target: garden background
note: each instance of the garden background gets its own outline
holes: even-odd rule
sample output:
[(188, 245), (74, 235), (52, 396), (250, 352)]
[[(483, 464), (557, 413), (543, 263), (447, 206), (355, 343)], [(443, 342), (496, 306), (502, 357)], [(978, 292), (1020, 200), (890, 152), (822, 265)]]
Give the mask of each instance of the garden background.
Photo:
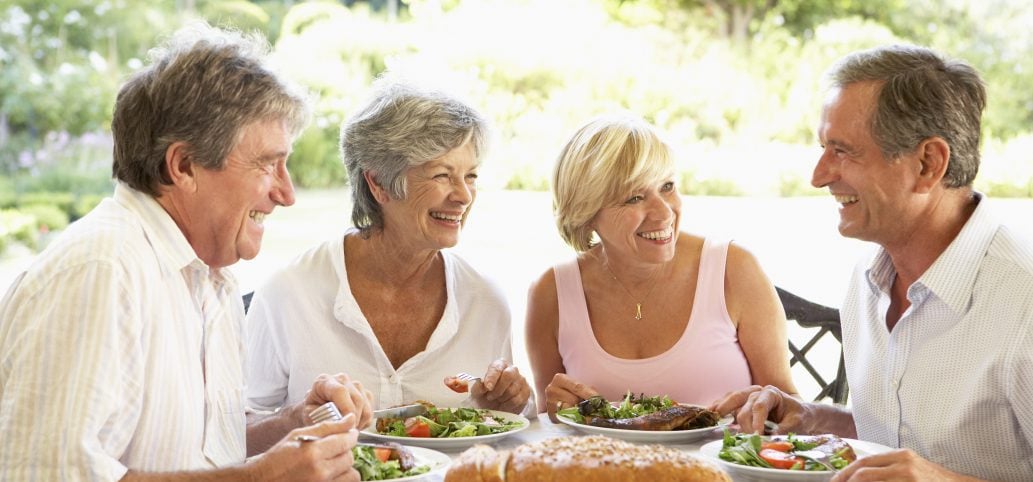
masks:
[(825, 192), (809, 186), (810, 172), (820, 152), (814, 134), (822, 97), (822, 72), (836, 59), (853, 50), (889, 43), (917, 43), (973, 63), (987, 81), (990, 101), (984, 117), (983, 164), (975, 185), (1019, 225), (1033, 210), (1033, 42), (1033, 6), (1029, 0), (378, 0), (367, 1), (119, 0), (0, 0), (0, 288), (2, 292), (52, 236), (112, 192), (109, 125), (115, 93), (126, 76), (146, 63), (148, 49), (191, 18), (262, 32), (270, 39), (279, 68), (310, 91), (315, 102), (314, 121), (296, 143), (288, 165), (299, 191), (297, 206), (278, 210), (268, 219), (265, 246), (257, 259), (233, 267), (247, 292), (303, 250), (347, 227), (349, 205), (337, 144), (339, 124), (367, 97), (371, 80), (388, 69), (459, 92), (494, 122), (494, 145), (480, 173), (478, 201), (457, 250), (502, 284), (513, 306), (515, 338), (522, 341), (523, 304), (528, 283), (552, 263), (571, 255), (553, 229), (548, 191), (550, 169), (562, 143), (584, 120), (601, 113), (624, 109), (639, 114), (662, 129), (677, 151), (685, 230), (735, 239), (755, 252), (775, 283), (836, 307), (856, 256), (869, 246), (837, 236), (835, 206)]

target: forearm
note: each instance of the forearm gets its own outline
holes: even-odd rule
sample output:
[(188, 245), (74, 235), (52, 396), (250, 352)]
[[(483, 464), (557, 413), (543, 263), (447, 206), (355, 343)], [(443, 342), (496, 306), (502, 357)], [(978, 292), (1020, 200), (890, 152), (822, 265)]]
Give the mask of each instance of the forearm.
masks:
[(856, 438), (856, 429), (851, 412), (838, 406), (826, 404), (812, 403), (804, 403), (806, 414), (803, 419), (807, 425), (804, 433), (816, 434), (821, 433), (831, 433), (846, 438)]
[(248, 413), (247, 418), (247, 431), (246, 435), (247, 447), (247, 453), (249, 457), (263, 453), (282, 439), (292, 430), (302, 425), (300, 418), (296, 416), (297, 408), (292, 406), (273, 413)]
[(119, 480), (122, 482), (207, 482), (211, 481), (230, 482), (252, 482), (259, 479), (247, 465), (226, 468), (203, 471), (191, 471), (160, 473), (147, 473), (132, 471), (127, 472), (125, 476)]

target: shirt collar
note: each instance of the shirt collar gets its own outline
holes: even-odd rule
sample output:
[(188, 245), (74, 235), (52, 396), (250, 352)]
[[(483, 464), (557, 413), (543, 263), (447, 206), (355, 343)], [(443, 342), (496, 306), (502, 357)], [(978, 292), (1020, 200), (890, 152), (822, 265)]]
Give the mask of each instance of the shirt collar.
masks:
[[(956, 314), (961, 314), (966, 310), (972, 295), (972, 288), (978, 273), (982, 258), (985, 257), (990, 244), (1000, 227), (1000, 223), (995, 219), (982, 194), (975, 192), (976, 209), (957, 235), (944, 251), (920, 277), (915, 284), (923, 286), (931, 293), (948, 305)], [(880, 248), (867, 273), (869, 285), (873, 292), (882, 291), (888, 293), (895, 273), (891, 260), (886, 250)]]
[(155, 198), (148, 194), (134, 189), (120, 181), (115, 187), (114, 200), (121, 205), (138, 216), (143, 227), (144, 232), (155, 252), (165, 274), (179, 272), (188, 267), (206, 276), (210, 275), (217, 288), (221, 288), (224, 283), (234, 286), (235, 281), (229, 271), (220, 269), (212, 270), (200, 259), (176, 223)]

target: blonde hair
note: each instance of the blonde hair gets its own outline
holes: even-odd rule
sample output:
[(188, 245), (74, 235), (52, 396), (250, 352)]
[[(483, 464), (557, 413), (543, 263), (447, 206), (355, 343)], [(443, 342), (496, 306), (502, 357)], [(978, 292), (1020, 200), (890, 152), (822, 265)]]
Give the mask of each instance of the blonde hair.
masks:
[(620, 202), (634, 190), (673, 175), (674, 165), (668, 144), (663, 141), (654, 127), (638, 117), (625, 114), (601, 116), (593, 119), (577, 130), (561, 151), (553, 175), (553, 209), (558, 229), (565, 242), (579, 252), (587, 251), (595, 244), (591, 222), (603, 207)]

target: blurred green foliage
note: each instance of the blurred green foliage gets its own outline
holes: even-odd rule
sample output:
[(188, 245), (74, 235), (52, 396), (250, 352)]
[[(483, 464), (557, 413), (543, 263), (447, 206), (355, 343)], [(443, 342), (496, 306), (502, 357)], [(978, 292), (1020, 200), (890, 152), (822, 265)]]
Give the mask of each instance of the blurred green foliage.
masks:
[(49, 202), (74, 220), (111, 188), (108, 122), (120, 79), (146, 63), (147, 50), (189, 19), (201, 17), (214, 24), (264, 32), (274, 45), (274, 59), (285, 73), (309, 89), (315, 101), (313, 125), (297, 140), (289, 166), (299, 187), (331, 187), (346, 182), (337, 147), (338, 126), (366, 99), (371, 81), (387, 70), (447, 87), (480, 108), (495, 125), (495, 140), (481, 174), (482, 186), (544, 191), (559, 148), (577, 127), (594, 115), (623, 109), (637, 113), (663, 130), (677, 154), (683, 193), (705, 195), (811, 195), (819, 191), (809, 186), (822, 88), (822, 73), (834, 60), (851, 51), (888, 43), (921, 43), (970, 62), (984, 74), (990, 94), (984, 121), (985, 155), (976, 187), (996, 196), (1030, 196), (1033, 173), (1033, 47), (1033, 11), (1021, 0), (551, 0), (348, 0), (344, 1), (240, 0), (6, 0), (0, 6), (0, 207), (27, 205), (21, 198), (33, 192), (55, 193)]

